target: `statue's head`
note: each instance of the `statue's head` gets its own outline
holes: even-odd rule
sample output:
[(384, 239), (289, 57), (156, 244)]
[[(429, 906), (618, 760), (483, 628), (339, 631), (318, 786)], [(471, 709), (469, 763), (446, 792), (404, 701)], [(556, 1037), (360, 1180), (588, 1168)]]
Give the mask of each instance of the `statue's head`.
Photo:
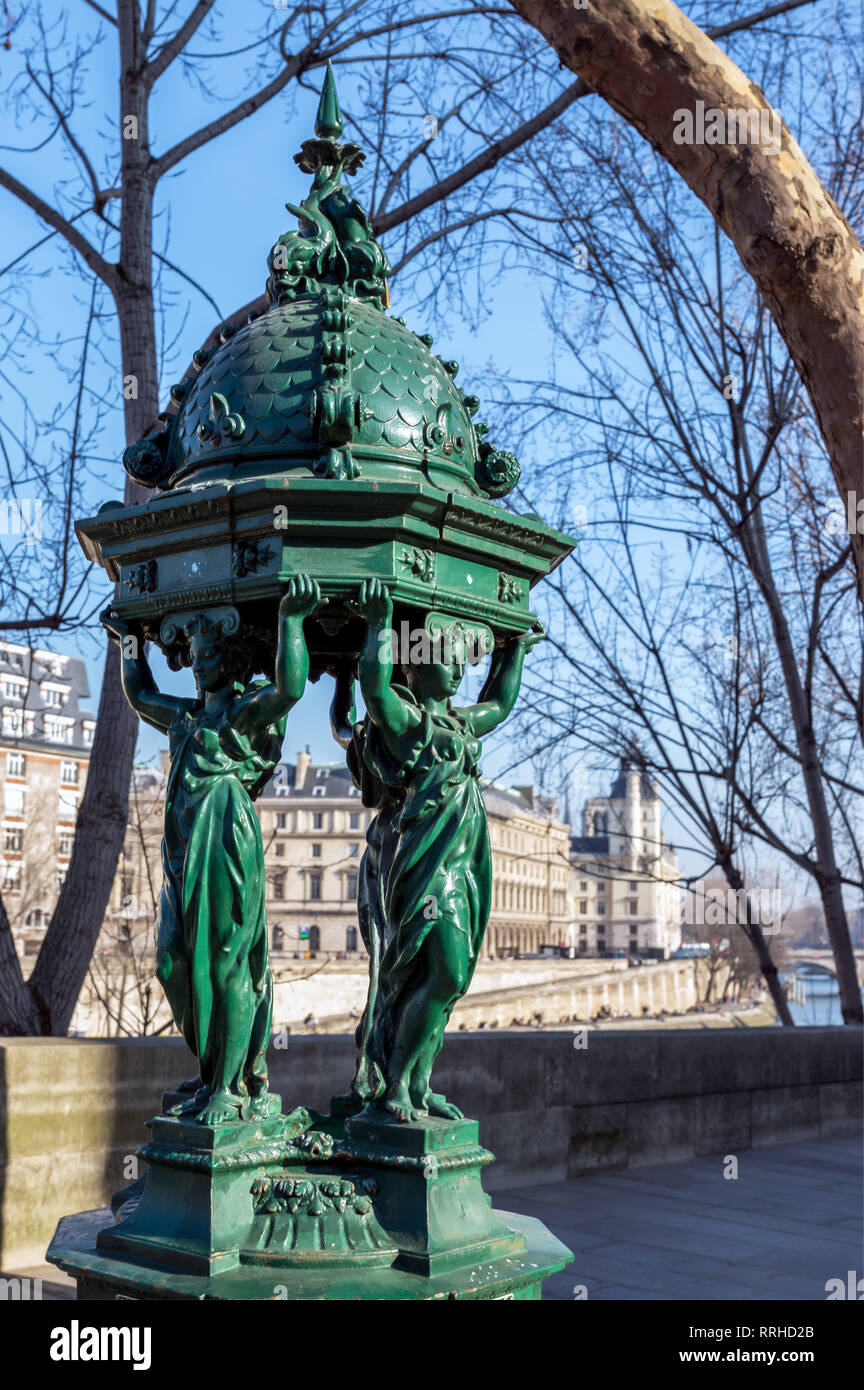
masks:
[(462, 681), (467, 663), (476, 664), (487, 655), (492, 645), (492, 632), (478, 624), (464, 623), (433, 612), (428, 615), (424, 629), (416, 634), (410, 648), (409, 659), (403, 663), (405, 680), (420, 703), (425, 699), (447, 699), (454, 695)]
[(448, 699), (455, 694), (464, 677), (466, 663), (463, 650), (460, 658), (458, 649), (454, 648), (449, 652), (443, 651), (435, 654), (431, 660), (423, 661), (412, 661), (403, 667), (406, 680), (413, 693), (421, 704), (426, 699)]
[(201, 696), (220, 690), (231, 684), (245, 685), (253, 674), (254, 662), (248, 641), (241, 641), (239, 613), (232, 607), (177, 614), (165, 619), (161, 629), (161, 642), (172, 650), (168, 662), (174, 667), (187, 666), (191, 669)]
[(236, 640), (222, 634), (218, 625), (203, 619), (196, 621), (189, 633), (189, 663), (199, 691), (204, 694), (222, 689), (227, 685), (237, 683), (245, 685), (251, 674), (249, 659)]

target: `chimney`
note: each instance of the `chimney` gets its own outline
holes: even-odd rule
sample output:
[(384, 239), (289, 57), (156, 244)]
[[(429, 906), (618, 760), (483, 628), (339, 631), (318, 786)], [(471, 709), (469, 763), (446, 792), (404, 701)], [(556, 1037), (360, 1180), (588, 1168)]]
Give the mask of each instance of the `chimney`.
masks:
[(308, 750), (299, 752), (297, 754), (295, 781), (295, 790), (300, 791), (304, 788), (309, 770), (311, 759), (310, 754)]

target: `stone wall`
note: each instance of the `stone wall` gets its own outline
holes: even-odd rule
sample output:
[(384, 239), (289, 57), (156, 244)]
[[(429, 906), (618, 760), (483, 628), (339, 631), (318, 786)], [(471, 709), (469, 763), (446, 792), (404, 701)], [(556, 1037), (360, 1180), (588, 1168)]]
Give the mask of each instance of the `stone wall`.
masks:
[[(481, 1139), (499, 1159), (486, 1175), (488, 1189), (712, 1153), (728, 1153), (787, 1141), (856, 1131), (859, 1123), (862, 1029), (816, 1028), (700, 1032), (589, 1032), (586, 1049), (575, 1049), (571, 1032), (450, 1034), (436, 1072), (436, 1085), (480, 1121)], [(189, 1056), (179, 1039), (113, 1040), (0, 1039), (0, 1213), (3, 1269), (39, 1264), (60, 1215), (103, 1205), (133, 1174), (135, 1149), (148, 1138), (144, 1121), (159, 1108), (160, 1091), (189, 1072)], [(354, 1057), (351, 1039), (343, 1036), (290, 1036), (286, 1048), (271, 1052), (271, 1085), (283, 1095), (286, 1110), (302, 1102), (325, 1109), (331, 1094), (347, 1089)]]

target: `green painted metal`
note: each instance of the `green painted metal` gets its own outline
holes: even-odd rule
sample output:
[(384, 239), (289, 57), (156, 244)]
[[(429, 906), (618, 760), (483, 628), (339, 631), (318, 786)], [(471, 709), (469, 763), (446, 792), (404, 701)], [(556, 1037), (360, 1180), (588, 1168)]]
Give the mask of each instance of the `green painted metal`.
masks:
[[(123, 689), (139, 716), (168, 734), (170, 753), (156, 965), (179, 1029), (198, 1063), (199, 1076), (166, 1096), (141, 1155), (148, 1165), (144, 1182), (118, 1196), (116, 1223), (91, 1215), (62, 1222), (48, 1257), (79, 1276), (79, 1297), (309, 1299), (537, 1298), (544, 1275), (563, 1266), (570, 1254), (536, 1223), (493, 1212), (480, 1177), (491, 1156), (478, 1143), (477, 1125), (432, 1089), (431, 1074), (453, 1006), (468, 988), (488, 921), (492, 858), (478, 771), (482, 739), (514, 708), (526, 652), (545, 635), (529, 605), (531, 588), (572, 549), (572, 539), (497, 503), (520, 476), (515, 457), (490, 445), (474, 419), (479, 403), (454, 385), (458, 367), (386, 313), (388, 263), (365, 214), (341, 182), (364, 158), (357, 145), (339, 143), (343, 124), (332, 72), (328, 67), (312, 140), (305, 141), (296, 162), (314, 181), (295, 212), (300, 228), (279, 238), (268, 257), (267, 311), (194, 358), (191, 376), (174, 389), (160, 432), (125, 451), (129, 475), (161, 490), (142, 506), (109, 502), (76, 527), (84, 549), (120, 587), (102, 622), (121, 649)], [(359, 877), (358, 918), (370, 960), (369, 996), (357, 1034), (358, 1062), (351, 1088), (324, 1116), (300, 1107), (284, 1116), (265, 1072), (273, 984), (267, 959), (262, 841), (253, 803), (278, 762), (289, 710), (324, 671), (337, 677), (330, 723), (373, 820)], [(147, 642), (157, 643), (173, 668), (191, 667), (197, 696), (183, 699), (158, 691), (146, 657)], [(492, 654), (488, 678), (476, 705), (454, 703), (468, 660)], [(368, 714), (358, 722), (353, 707), (358, 676)]]
[[(357, 1101), (373, 1111), (377, 1105), (403, 1123), (429, 1114), (459, 1119), (459, 1108), (431, 1089), (431, 1072), (453, 1009), (470, 984), (488, 921), (492, 889), (492, 859), (485, 807), (479, 784), (480, 739), (508, 717), (517, 699), (524, 657), (543, 632), (514, 636), (496, 653), (478, 703), (461, 709), (451, 703), (466, 672), (463, 625), (435, 626), (436, 641), (419, 661), (402, 659), (403, 684), (394, 683), (394, 660), (384, 635), (394, 631), (393, 602), (387, 589), (376, 577), (361, 586), (356, 604), (368, 627), (359, 663), (360, 684), (368, 715), (353, 728), (350, 766), (381, 823), (370, 832), (374, 849), (361, 861), (364, 900), (374, 903), (365, 935), (374, 930), (378, 938), (367, 946), (377, 965), (361, 1037), (360, 1060), (354, 1090)], [(383, 841), (392, 846), (384, 866), (376, 845)]]

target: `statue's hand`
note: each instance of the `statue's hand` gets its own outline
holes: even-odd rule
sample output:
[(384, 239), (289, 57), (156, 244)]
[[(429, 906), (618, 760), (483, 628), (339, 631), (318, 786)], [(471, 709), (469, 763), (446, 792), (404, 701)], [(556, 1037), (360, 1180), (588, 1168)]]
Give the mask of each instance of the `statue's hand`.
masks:
[(542, 624), (538, 622), (528, 631), (518, 636), (517, 640), (519, 644), (523, 646), (526, 651), (546, 638), (546, 631)]
[(364, 581), (360, 588), (358, 598), (351, 605), (370, 623), (384, 627), (392, 625), (393, 605), (389, 591), (379, 578), (374, 578), (368, 581)]
[(295, 616), (307, 617), (322, 601), (318, 583), (307, 575), (300, 574), (295, 576), (289, 581), (286, 591), (281, 600), (279, 609), (280, 617)]
[(111, 639), (119, 645), (128, 636), (137, 630), (137, 624), (132, 624), (114, 612), (110, 604), (100, 613), (100, 621)]

